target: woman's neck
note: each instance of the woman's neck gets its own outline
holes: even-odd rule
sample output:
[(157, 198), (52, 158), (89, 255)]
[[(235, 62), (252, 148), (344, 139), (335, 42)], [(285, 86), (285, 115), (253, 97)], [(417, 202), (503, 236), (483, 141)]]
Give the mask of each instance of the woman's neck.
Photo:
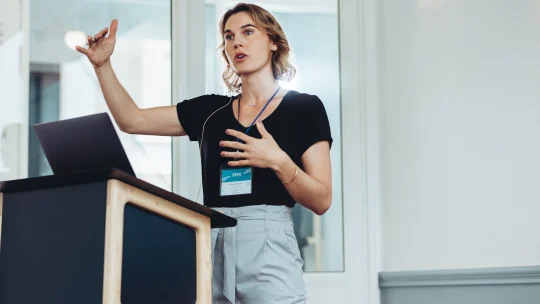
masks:
[(276, 91), (279, 85), (278, 81), (274, 79), (272, 75), (267, 75), (266, 77), (255, 75), (251, 75), (247, 77), (242, 77), (242, 102), (253, 106), (254, 105), (263, 103), (267, 101)]

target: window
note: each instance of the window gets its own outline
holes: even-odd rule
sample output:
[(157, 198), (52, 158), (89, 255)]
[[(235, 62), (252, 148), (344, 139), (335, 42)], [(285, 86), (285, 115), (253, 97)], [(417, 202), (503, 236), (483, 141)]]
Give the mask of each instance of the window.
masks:
[[(14, 177), (47, 175), (51, 172), (30, 126), (37, 123), (66, 119), (103, 112), (109, 112), (93, 69), (87, 58), (73, 49), (74, 45), (85, 46), (87, 35), (93, 35), (109, 25), (113, 19), (119, 19), (118, 38), (111, 62), (118, 78), (140, 108), (171, 105), (171, 1), (141, 1), (137, 2), (97, 0), (89, 1), (78, 0), (72, 1), (29, 1), (30, 25), (28, 39), (28, 60), (18, 55), (18, 47), (23, 44), (22, 31), (11, 37), (4, 36), (0, 47), (3, 57), (15, 59), (1, 73), (0, 83), (9, 91), (3, 93), (0, 105), (0, 130), (4, 130), (5, 140), (0, 146), (0, 174), (11, 168), (27, 167), (27, 172), (19, 172)], [(117, 129), (120, 138), (137, 176), (141, 179), (168, 190), (172, 189), (171, 137), (146, 136), (126, 134)], [(7, 75), (18, 75), (20, 61), (29, 67), (28, 99), (20, 93), (24, 87), (24, 81)], [(16, 133), (28, 131), (28, 156), (16, 152), (23, 151), (24, 145), (13, 143), (19, 139)], [(15, 8), (19, 8), (19, 1), (12, 1)], [(29, 120), (25, 121), (25, 114), (29, 112)], [(20, 166), (27, 161), (26, 166)]]

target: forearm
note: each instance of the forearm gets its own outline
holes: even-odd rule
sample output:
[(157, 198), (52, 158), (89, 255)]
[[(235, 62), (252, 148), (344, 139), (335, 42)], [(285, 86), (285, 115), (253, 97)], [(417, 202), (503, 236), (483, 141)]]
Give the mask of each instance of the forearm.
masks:
[(136, 121), (135, 121), (140, 110), (122, 85), (119, 81), (109, 60), (104, 65), (99, 68), (94, 68), (97, 77), (106, 102), (109, 109), (118, 126), (119, 126), (122, 131), (128, 132), (132, 131), (131, 129), (136, 125)]
[(284, 185), (289, 193), (295, 201), (319, 215), (323, 214), (330, 208), (332, 197), (331, 189), (328, 189), (324, 183), (311, 176), (299, 168), (298, 169), (298, 173), (295, 178), (296, 165), (288, 155), (284, 151), (272, 168), (280, 180), (285, 183)]

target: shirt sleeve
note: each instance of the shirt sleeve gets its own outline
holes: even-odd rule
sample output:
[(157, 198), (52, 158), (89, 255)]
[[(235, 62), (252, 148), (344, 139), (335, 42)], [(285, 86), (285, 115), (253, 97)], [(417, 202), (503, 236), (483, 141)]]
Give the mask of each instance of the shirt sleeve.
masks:
[(176, 107), (179, 121), (191, 141), (198, 141), (201, 136), (203, 125), (209, 116), (222, 105), (223, 96), (213, 94), (209, 95), (204, 95), (189, 99), (184, 100), (178, 103)]
[(316, 95), (308, 95), (306, 94), (302, 101), (301, 111), (297, 115), (303, 118), (298, 120), (301, 124), (297, 127), (300, 129), (299, 141), (301, 156), (314, 144), (321, 141), (328, 141), (331, 148), (333, 141), (330, 125), (326, 110), (321, 100)]

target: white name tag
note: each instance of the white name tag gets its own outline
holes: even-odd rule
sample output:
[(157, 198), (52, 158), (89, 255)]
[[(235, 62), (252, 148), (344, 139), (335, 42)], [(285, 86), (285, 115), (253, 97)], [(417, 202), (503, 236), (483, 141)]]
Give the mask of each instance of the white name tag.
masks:
[(221, 178), (220, 195), (222, 196), (239, 195), (252, 194), (252, 177), (253, 167), (221, 167)]

